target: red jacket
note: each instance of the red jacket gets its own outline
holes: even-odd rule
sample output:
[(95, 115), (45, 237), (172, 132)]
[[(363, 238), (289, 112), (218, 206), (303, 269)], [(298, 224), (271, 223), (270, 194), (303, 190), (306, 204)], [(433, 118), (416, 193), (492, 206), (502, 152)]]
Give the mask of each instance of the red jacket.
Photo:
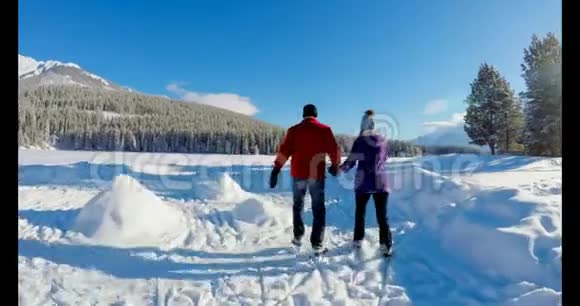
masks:
[(311, 117), (307, 117), (300, 123), (289, 128), (279, 148), (274, 167), (278, 168), (282, 168), (286, 161), (291, 157), (291, 177), (298, 179), (305, 179), (309, 178), (320, 179), (325, 177), (326, 165), (326, 155), (329, 155), (332, 165), (337, 167), (340, 163), (340, 150), (330, 127), (321, 123), (315, 118)]

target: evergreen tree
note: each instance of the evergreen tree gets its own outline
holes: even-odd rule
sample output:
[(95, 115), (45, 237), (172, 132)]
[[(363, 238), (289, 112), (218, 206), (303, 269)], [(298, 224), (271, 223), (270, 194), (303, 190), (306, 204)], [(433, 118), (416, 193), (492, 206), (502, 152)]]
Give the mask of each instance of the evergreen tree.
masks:
[(493, 66), (483, 63), (479, 69), (477, 78), (471, 84), (471, 92), (465, 101), (468, 105), (465, 117), (465, 131), (471, 139), (472, 144), (489, 146), (492, 154), (495, 154), (497, 146), (503, 150), (507, 151), (519, 140), (518, 136), (522, 127), (522, 115), (520, 110), (514, 93), (510, 88), (509, 84)]
[(499, 137), (499, 149), (504, 152), (521, 151), (523, 150), (523, 133), (525, 125), (525, 118), (522, 109), (521, 100), (516, 97), (513, 93), (510, 93), (510, 99), (507, 99), (503, 109), (502, 132)]
[(536, 155), (561, 156), (561, 109), (562, 105), (561, 84), (561, 47), (560, 43), (553, 33), (548, 33), (547, 37), (540, 39), (534, 34), (529, 48), (524, 50), (524, 62), (522, 66), (523, 74), (528, 90), (522, 94), (525, 104), (526, 124), (525, 128), (524, 141), (529, 153)]

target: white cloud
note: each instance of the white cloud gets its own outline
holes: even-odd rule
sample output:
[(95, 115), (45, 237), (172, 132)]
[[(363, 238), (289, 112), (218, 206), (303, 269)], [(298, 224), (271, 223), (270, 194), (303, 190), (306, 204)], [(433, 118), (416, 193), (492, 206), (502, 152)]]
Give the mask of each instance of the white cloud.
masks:
[(445, 100), (441, 99), (438, 99), (429, 101), (426, 105), (425, 104), (424, 113), (426, 115), (433, 115), (438, 114), (446, 110), (447, 110), (448, 104), (449, 103)]
[(179, 96), (180, 99), (188, 102), (192, 102), (209, 105), (216, 107), (223, 108), (232, 111), (251, 116), (257, 113), (258, 111), (257, 107), (251, 103), (250, 98), (231, 93), (203, 93), (185, 90), (182, 86), (183, 83), (171, 83), (166, 86), (167, 90)]
[(438, 130), (453, 128), (460, 126), (464, 124), (464, 120), (465, 112), (463, 113), (456, 113), (452, 114), (452, 116), (450, 120), (446, 121), (438, 121), (424, 122), (423, 125), (427, 131), (428, 132), (434, 132)]

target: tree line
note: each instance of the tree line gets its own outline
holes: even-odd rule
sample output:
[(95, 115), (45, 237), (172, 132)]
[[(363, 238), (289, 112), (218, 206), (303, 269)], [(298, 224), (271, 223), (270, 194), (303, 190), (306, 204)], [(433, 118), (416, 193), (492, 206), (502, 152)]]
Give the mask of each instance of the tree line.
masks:
[(465, 129), (473, 144), (489, 146), (492, 154), (498, 150), (502, 152), (521, 152), (532, 155), (545, 156), (561, 156), (561, 108), (562, 104), (561, 85), (561, 44), (553, 33), (548, 33), (546, 37), (541, 39), (534, 35), (528, 48), (524, 49), (524, 57), (521, 65), (523, 77), (527, 87), (526, 91), (516, 95), (506, 80), (494, 66), (484, 63), (480, 67), (476, 78), (471, 84), (471, 92), (466, 100), (467, 106), (465, 118)]
[[(206, 153), (241, 154), (273, 154), (285, 133), (285, 129), (233, 112), (201, 104), (173, 101), (165, 98), (120, 91), (108, 91), (72, 86), (44, 86), (30, 90), (24, 89), (19, 92), (19, 111), (18, 144), (25, 146), (47, 144), (61, 149), (107, 151)], [(394, 140), (391, 144), (398, 155), (416, 155), (419, 151), (409, 143)], [(344, 154), (350, 150), (355, 137), (347, 135), (336, 135), (337, 141)]]
[[(244, 115), (206, 105), (174, 101), (164, 98), (129, 92), (100, 90), (75, 86), (58, 86), (52, 85), (19, 91), (19, 109), (18, 144), (24, 146), (47, 144), (61, 149), (103, 151), (163, 152), (196, 153), (243, 154), (274, 154), (286, 130), (281, 127), (269, 124)], [(468, 151), (461, 147), (427, 147), (414, 145), (410, 142), (401, 140), (389, 140), (389, 157), (408, 157), (429, 154), (463, 153)], [(337, 134), (336, 138), (343, 154), (348, 154), (356, 136)]]
[(73, 86), (44, 86), (31, 90), (24, 90), (19, 93), (19, 118), (18, 141), (20, 145), (38, 145), (46, 143), (59, 148), (78, 150), (118, 150), (148, 152), (181, 152), (243, 154), (269, 154), (273, 152), (285, 132), (282, 128), (233, 112), (205, 105), (173, 101), (163, 98), (128, 92), (99, 90)]

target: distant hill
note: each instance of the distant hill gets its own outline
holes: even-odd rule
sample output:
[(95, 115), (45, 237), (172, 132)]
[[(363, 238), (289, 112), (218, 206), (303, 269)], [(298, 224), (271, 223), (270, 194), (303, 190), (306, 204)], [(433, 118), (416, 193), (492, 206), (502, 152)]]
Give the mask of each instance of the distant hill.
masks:
[[(44, 86), (23, 90), (19, 94), (19, 118), (18, 141), (20, 146), (49, 146), (63, 149), (80, 150), (113, 150), (155, 152), (222, 153), (229, 154), (273, 154), (285, 133), (286, 129), (239, 113), (207, 105), (176, 101), (157, 96), (151, 96), (123, 90), (104, 90), (100, 88), (62, 85)], [(349, 151), (353, 137), (337, 135), (337, 141), (344, 152)]]

